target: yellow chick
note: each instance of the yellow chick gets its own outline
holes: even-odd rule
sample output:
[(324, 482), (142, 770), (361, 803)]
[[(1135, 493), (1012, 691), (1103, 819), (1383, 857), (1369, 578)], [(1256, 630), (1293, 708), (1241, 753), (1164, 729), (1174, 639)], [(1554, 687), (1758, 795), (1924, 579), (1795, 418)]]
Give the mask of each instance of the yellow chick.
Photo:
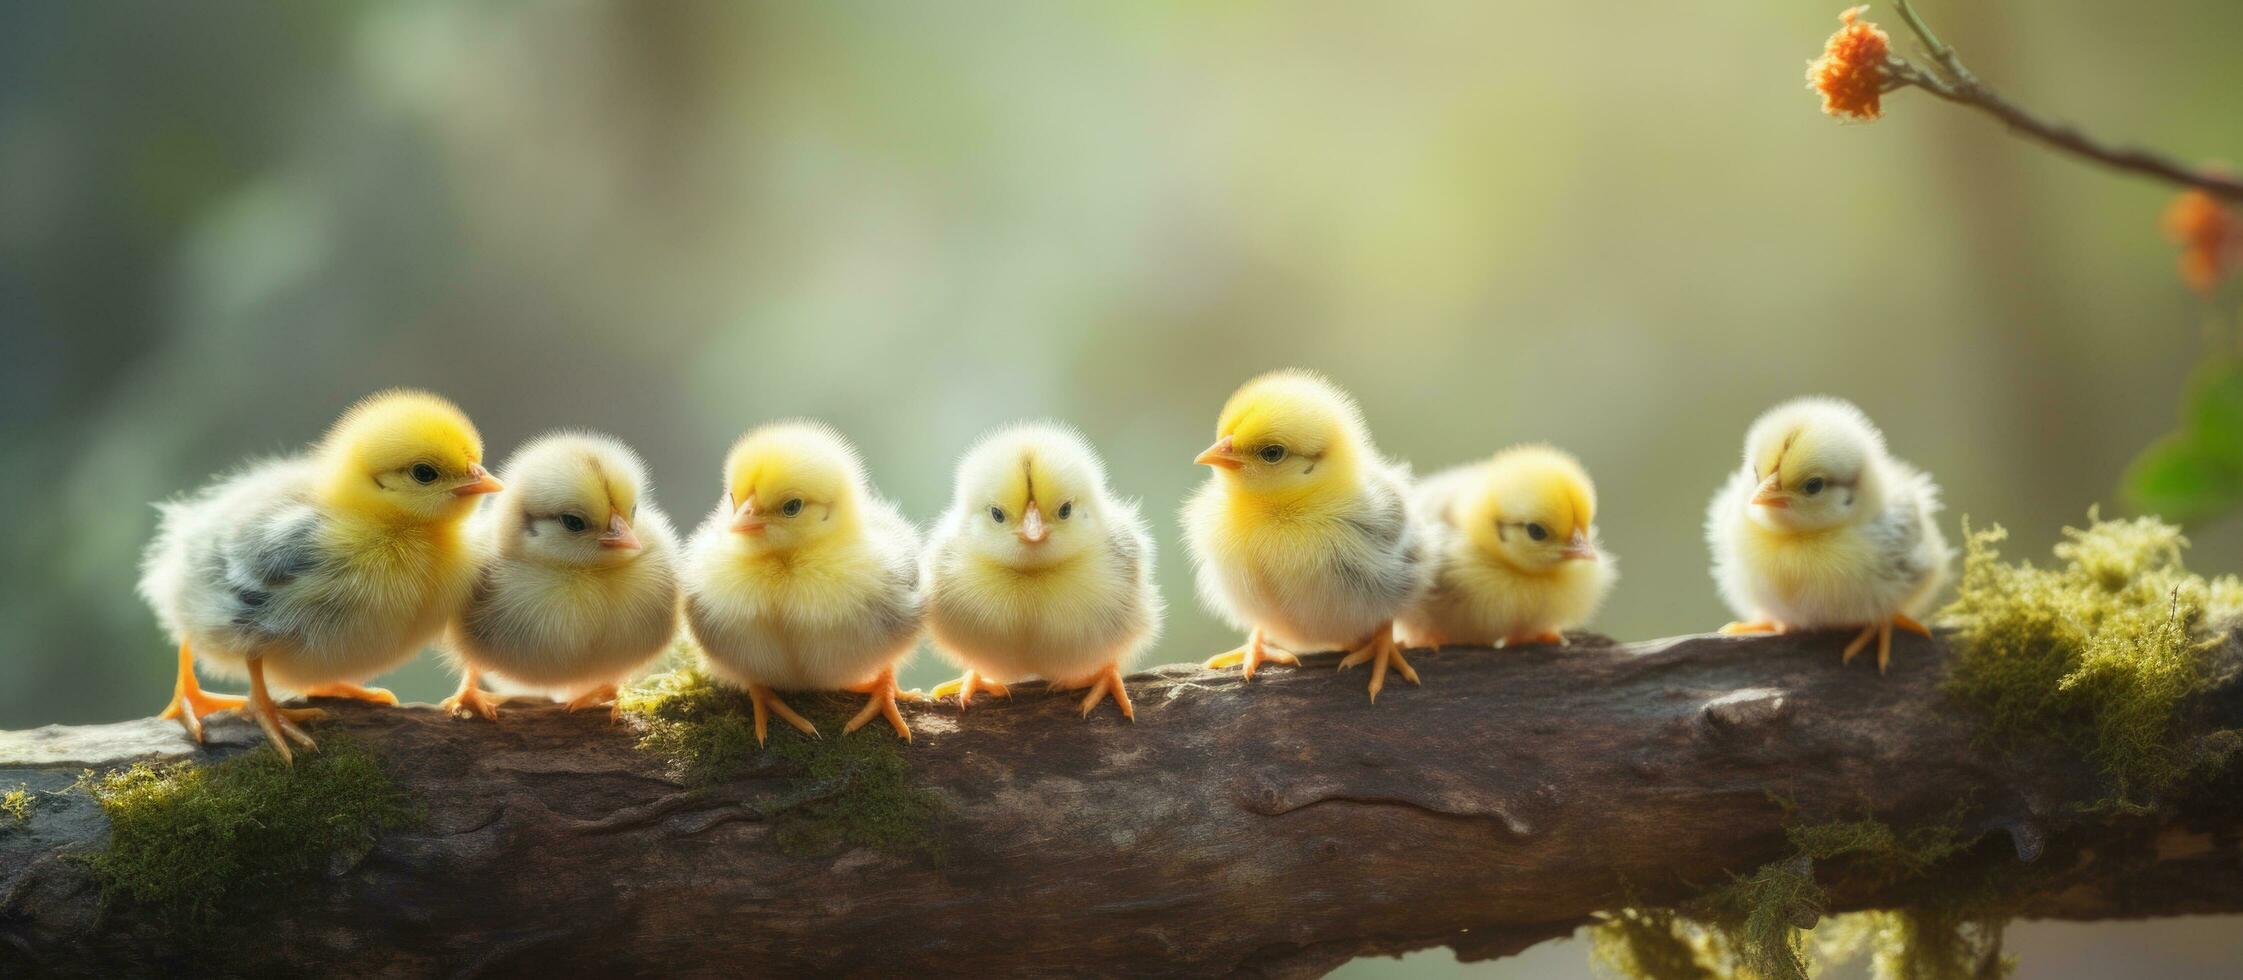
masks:
[(609, 437), (585, 433), (560, 433), (541, 437), (518, 450), (501, 470), (507, 487), (469, 526), (483, 550), (471, 596), (451, 625), (449, 647), (462, 666), (461, 688), (440, 706), (460, 717), (497, 718), (497, 700), (483, 691), (478, 680), (485, 671), (517, 684), (571, 696), (569, 710), (613, 702), (618, 683), (662, 653), (675, 637), (680, 597), (675, 536), (668, 519), (650, 499), (642, 462), (627, 446)]
[(1588, 621), (1617, 580), (1612, 560), (1600, 549), (1595, 525), (1596, 495), (1588, 474), (1573, 456), (1543, 445), (1511, 448), (1484, 462), (1455, 468), (1425, 479), (1412, 493), (1412, 511), (1428, 533), (1433, 569), (1431, 588), (1397, 620), (1397, 632), (1407, 646), (1436, 648), (1449, 643), (1514, 645), (1563, 642), (1562, 631)]
[[(315, 697), (348, 697), (395, 704), (394, 695), (355, 683), (407, 661), (434, 638), (466, 597), (474, 570), (461, 526), (480, 496), (502, 488), (483, 468), (481, 438), (463, 412), (442, 398), (415, 391), (389, 391), (369, 397), (345, 413), (320, 443), (305, 454), (256, 463), (179, 502), (162, 505), (161, 527), (145, 555), (140, 591), (179, 646), (176, 695), (162, 717), (177, 718), (199, 742), (202, 717), (217, 710), (247, 709), (283, 758), (293, 761), (288, 741), (316, 747), (296, 722), (319, 715), (316, 709), (280, 709), (267, 683)], [(247, 674), (248, 697), (213, 695), (201, 690), (195, 673), (196, 655), (227, 672)]]
[(936, 687), (933, 697), (956, 693), (962, 710), (979, 689), (1005, 695), (1004, 683), (1036, 674), (1063, 690), (1090, 688), (1080, 707), (1084, 716), (1109, 695), (1127, 719), (1135, 715), (1122, 681), (1124, 668), (1157, 635), (1164, 610), (1151, 576), (1154, 544), (1135, 504), (1112, 495), (1101, 459), (1075, 430), (1050, 424), (1027, 424), (998, 431), (972, 448), (958, 464), (953, 504), (934, 529), (924, 563), (929, 628), (937, 647), (965, 667), (962, 678)]
[(1875, 636), (1880, 673), (1888, 663), (1893, 628), (1929, 634), (1912, 616), (1923, 609), (1946, 581), (1954, 556), (1933, 516), (1939, 508), (1936, 486), (1926, 474), (1889, 456), (1881, 433), (1855, 405), (1832, 398), (1804, 398), (1776, 406), (1758, 419), (1747, 434), (1743, 465), (1713, 497), (1706, 522), (1715, 578), (1726, 601), (1746, 622), (1731, 623), (1723, 632), (1738, 633), (1841, 627), (1862, 629), (1843, 651), (1847, 663)]
[(915, 647), (923, 627), (923, 604), (918, 583), (919, 541), (917, 530), (872, 488), (856, 450), (833, 429), (813, 422), (780, 422), (754, 430), (733, 446), (724, 464), (726, 494), (719, 506), (689, 540), (683, 564), (686, 620), (712, 674), (750, 692), (758, 741), (765, 739), (767, 711), (815, 737), (818, 730), (778, 698), (777, 690), (845, 690), (872, 695), (869, 703), (843, 729), (850, 733), (881, 714), (907, 742), (912, 736), (895, 703), (900, 694), (895, 679), (897, 663)]
[(1210, 669), (1242, 664), (1249, 679), (1262, 662), (1298, 663), (1293, 652), (1341, 647), (1351, 651), (1340, 667), (1371, 662), (1370, 696), (1374, 702), (1390, 666), (1413, 684), (1419, 679), (1393, 640), (1393, 621), (1427, 583), (1423, 536), (1406, 508), (1407, 469), (1378, 455), (1354, 400), (1320, 375), (1291, 369), (1259, 376), (1234, 393), (1220, 414), (1215, 443), (1195, 459), (1214, 473), (1185, 506), (1183, 521), (1203, 603), (1249, 632), (1243, 647), (1208, 660)]

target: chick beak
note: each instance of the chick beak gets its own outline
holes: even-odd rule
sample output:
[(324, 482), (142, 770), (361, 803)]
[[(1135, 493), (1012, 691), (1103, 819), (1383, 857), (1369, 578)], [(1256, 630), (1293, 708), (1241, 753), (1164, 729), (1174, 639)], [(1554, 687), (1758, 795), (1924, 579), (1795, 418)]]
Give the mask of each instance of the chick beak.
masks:
[(1225, 436), (1194, 459), (1195, 464), (1211, 466), (1231, 470), (1242, 469), (1244, 461), (1236, 454), (1232, 438)]
[(454, 488), (451, 492), (456, 496), (467, 497), (498, 492), (504, 488), (502, 484), (478, 464), (470, 464), (468, 474), (471, 480)]
[(1026, 508), (1017, 535), (1024, 543), (1039, 544), (1048, 538), (1049, 530), (1040, 508), (1035, 502), (1031, 501)]
[(751, 497), (735, 511), (732, 529), (736, 532), (750, 534), (761, 534), (766, 526), (766, 522), (759, 514)]
[(639, 550), (643, 545), (627, 521), (619, 514), (613, 514), (607, 532), (598, 539), (600, 545), (604, 548), (627, 550)]
[(1790, 495), (1782, 489), (1779, 475), (1771, 474), (1757, 489), (1751, 503), (1755, 505), (1776, 508), (1788, 508), (1790, 504)]
[(1560, 553), (1561, 558), (1572, 560), (1596, 560), (1598, 556), (1596, 551), (1591, 545), (1585, 532), (1576, 530)]

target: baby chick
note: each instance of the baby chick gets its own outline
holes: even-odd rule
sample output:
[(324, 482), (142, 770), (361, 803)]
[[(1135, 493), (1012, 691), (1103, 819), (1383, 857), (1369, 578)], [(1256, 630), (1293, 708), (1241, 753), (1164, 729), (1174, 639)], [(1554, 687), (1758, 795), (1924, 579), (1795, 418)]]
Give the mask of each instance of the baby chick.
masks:
[(1563, 643), (1562, 630), (1587, 622), (1617, 578), (1611, 560), (1599, 549), (1595, 525), (1596, 492), (1587, 473), (1572, 456), (1544, 445), (1511, 448), (1484, 462), (1451, 469), (1422, 481), (1412, 494), (1412, 510), (1428, 534), (1433, 567), (1432, 586), (1397, 622), (1397, 631), (1406, 645)]
[(872, 695), (866, 707), (844, 727), (850, 733), (881, 714), (907, 742), (912, 736), (895, 704), (900, 693), (895, 682), (896, 663), (916, 646), (924, 620), (918, 581), (919, 533), (869, 483), (858, 454), (837, 432), (817, 422), (781, 422), (754, 430), (733, 446), (724, 465), (726, 497), (688, 542), (683, 568), (686, 619), (712, 673), (749, 690), (758, 742), (765, 738), (767, 710), (814, 737), (815, 727), (780, 700), (774, 690), (845, 690)]
[(1776, 406), (1758, 419), (1747, 434), (1743, 465), (1713, 498), (1706, 523), (1715, 577), (1728, 604), (1749, 622), (1731, 623), (1723, 633), (1780, 632), (1801, 628), (1861, 627), (1843, 653), (1847, 662), (1875, 636), (1880, 673), (1888, 663), (1893, 627), (1929, 635), (1910, 615), (1923, 609), (1946, 580), (1954, 557), (1933, 517), (1939, 506), (1936, 487), (1927, 475), (1887, 455), (1881, 432), (1851, 403), (1831, 398), (1804, 398)]
[[(347, 411), (318, 445), (303, 455), (256, 463), (181, 501), (162, 506), (161, 528), (146, 554), (139, 590), (179, 646), (176, 695), (162, 717), (176, 717), (199, 742), (202, 716), (227, 708), (246, 708), (283, 758), (292, 761), (289, 739), (313, 749), (314, 741), (294, 722), (317, 716), (317, 709), (280, 709), (268, 691), (267, 672), (275, 685), (317, 697), (349, 697), (395, 704), (394, 695), (355, 684), (407, 660), (433, 639), (467, 594), (474, 570), (461, 527), (479, 496), (502, 488), (483, 468), (481, 438), (466, 416), (449, 401), (417, 391), (391, 391), (372, 396)], [(195, 675), (196, 654), (229, 672), (245, 672), (251, 687), (247, 698), (204, 693)]]
[(502, 470), (507, 488), (469, 526), (484, 550), (471, 596), (452, 624), (450, 648), (463, 664), (461, 687), (441, 705), (459, 717), (497, 718), (496, 701), (481, 689), (478, 678), (486, 671), (521, 684), (573, 695), (570, 710), (613, 701), (618, 682), (665, 650), (676, 631), (679, 599), (675, 537), (669, 521), (647, 496), (647, 481), (639, 457), (620, 441), (594, 434), (561, 433), (542, 437), (517, 450)]
[(1261, 662), (1297, 663), (1294, 654), (1270, 645), (1302, 650), (1342, 647), (1352, 651), (1340, 666), (1371, 662), (1370, 696), (1374, 702), (1390, 666), (1413, 684), (1419, 680), (1394, 641), (1392, 622), (1426, 584), (1423, 533), (1407, 513), (1407, 468), (1379, 457), (1353, 399), (1319, 375), (1290, 369), (1252, 379), (1231, 397), (1219, 417), (1216, 442), (1195, 459), (1214, 473), (1186, 505), (1183, 520), (1203, 602), (1250, 633), (1243, 647), (1207, 661), (1210, 668), (1242, 664), (1249, 679)]
[(1037, 674), (1059, 689), (1091, 688), (1080, 707), (1084, 716), (1109, 695), (1126, 718), (1135, 716), (1123, 684), (1123, 667), (1157, 635), (1163, 607), (1151, 577), (1153, 542), (1135, 504), (1112, 496), (1101, 460), (1076, 431), (1055, 425), (1031, 424), (1004, 429), (980, 441), (959, 462), (953, 504), (935, 527), (925, 560), (929, 626), (937, 646), (966, 668), (961, 679), (936, 687), (935, 698), (956, 692), (962, 710), (979, 689), (1005, 694), (1004, 683)]

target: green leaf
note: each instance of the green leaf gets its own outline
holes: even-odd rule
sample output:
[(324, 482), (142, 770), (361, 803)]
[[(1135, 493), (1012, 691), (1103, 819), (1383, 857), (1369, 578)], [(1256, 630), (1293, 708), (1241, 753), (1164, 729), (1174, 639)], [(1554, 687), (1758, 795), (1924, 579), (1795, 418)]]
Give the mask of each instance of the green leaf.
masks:
[(2165, 437), (2153, 444), (2131, 463), (2122, 486), (2130, 504), (2138, 511), (2162, 515), (2169, 520), (2186, 522), (2214, 516), (2243, 502), (2243, 455), (2215, 446), (2207, 446), (2194, 431)]
[(2234, 468), (2243, 468), (2243, 363), (2232, 359), (2224, 359), (2203, 364), (2192, 376), (2183, 415), (2184, 432), (2200, 451), (2225, 460)]

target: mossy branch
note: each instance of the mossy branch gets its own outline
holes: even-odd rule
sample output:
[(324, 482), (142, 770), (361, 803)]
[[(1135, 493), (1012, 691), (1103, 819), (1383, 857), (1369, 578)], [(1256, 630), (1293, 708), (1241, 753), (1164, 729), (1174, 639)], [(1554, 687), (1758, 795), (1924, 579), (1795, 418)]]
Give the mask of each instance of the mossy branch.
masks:
[[(296, 858), (211, 889), (213, 918), (175, 917), (103, 885), (101, 858), (125, 829), (76, 784), (82, 774), (179, 759), (257, 759), (254, 728), (222, 718), (199, 755), (164, 721), (0, 734), (0, 785), (38, 794), (24, 826), (0, 830), (0, 975), (147, 975), (203, 964), (214, 941), (247, 958), (239, 972), (325, 970), (376, 976), (557, 972), (1314, 976), (1354, 957), (1449, 945), (1467, 960), (1501, 956), (1616, 916), (1641, 943), (1604, 945), (1612, 955), (1680, 962), (1693, 941), (1741, 959), (1796, 949), (1816, 917), (1859, 909), (1898, 909), (1879, 929), (1983, 946), (1997, 936), (1966, 929), (1981, 907), (1940, 906), (1935, 895), (1988, 895), (2003, 915), (2086, 919), (2243, 910), (2243, 780), (2210, 751), (2243, 718), (2243, 646), (2206, 647), (2205, 674), (2171, 713), (2170, 744), (2207, 746), (2187, 774), (2133, 791), (2130, 811), (2078, 807), (2112, 792), (2111, 773), (2062, 737), (1989, 744), (1981, 716), (1945, 691), (1957, 659), (1944, 640), (1903, 639), (1889, 675), (1838, 662), (1845, 634), (1744, 638), (1697, 636), (1625, 645), (1579, 636), (1570, 647), (1414, 655), (1425, 684), (1391, 691), (1374, 706), (1322, 656), (1252, 681), (1177, 665), (1134, 677), (1138, 722), (1078, 717), (1071, 699), (1029, 685), (967, 714), (915, 706), (911, 746), (864, 734), (812, 744), (785, 730), (763, 751), (695, 723), (730, 718), (725, 693), (673, 676), (633, 722), (514, 704), (501, 724), (456, 721), (432, 709), (332, 704), (322, 744), (360, 746), (402, 797), (300, 779), (258, 790), (279, 820), (338, 813), (319, 800), (406, 801), (412, 820), (366, 825), (364, 804), (345, 807), (324, 860)], [(1655, 942), (1676, 914), (1735, 929)], [(258, 938), (229, 945), (210, 920)]]

